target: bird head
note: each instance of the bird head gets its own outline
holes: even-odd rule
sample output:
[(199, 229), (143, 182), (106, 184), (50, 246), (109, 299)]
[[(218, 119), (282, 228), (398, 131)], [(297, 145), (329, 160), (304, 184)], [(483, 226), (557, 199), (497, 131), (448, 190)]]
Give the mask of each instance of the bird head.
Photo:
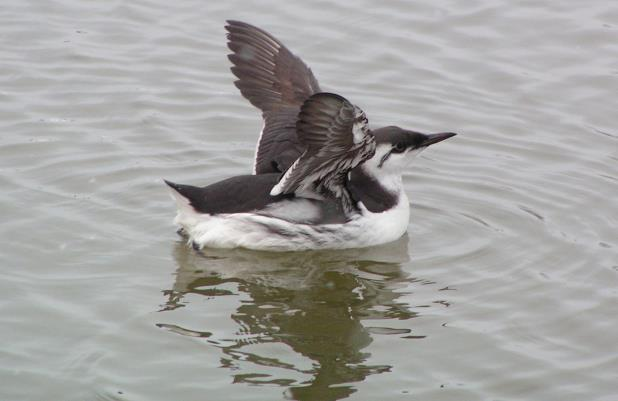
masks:
[(401, 173), (410, 163), (416, 156), (429, 146), (442, 141), (456, 135), (455, 133), (449, 132), (428, 134), (407, 130), (394, 126), (389, 126), (371, 130), (376, 139), (376, 148), (375, 155), (369, 160), (365, 162), (366, 167), (377, 175), (382, 175), (392, 173)]

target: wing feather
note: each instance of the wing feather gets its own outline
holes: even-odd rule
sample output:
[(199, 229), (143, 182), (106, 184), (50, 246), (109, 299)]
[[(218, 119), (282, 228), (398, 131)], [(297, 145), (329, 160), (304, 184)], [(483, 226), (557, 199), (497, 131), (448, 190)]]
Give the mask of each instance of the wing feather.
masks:
[(274, 172), (282, 172), (289, 168), (302, 152), (303, 148), (296, 135), (296, 122), (299, 110), (304, 101), (313, 94), (320, 91), (319, 85), (312, 72), (303, 61), (292, 53), (278, 40), (266, 32), (247, 23), (229, 20), (227, 24), (228, 38), (228, 47), (232, 52), (228, 57), (233, 64), (232, 72), (238, 79), (235, 84), (245, 98), (262, 111), (264, 126), (256, 151), (254, 166), (254, 173), (258, 174)]
[(368, 121), (363, 111), (339, 95), (328, 93), (317, 93), (309, 98), (302, 106), (296, 126), (299, 142), (306, 147), (304, 152), (287, 171), (271, 191), (271, 195), (288, 194), (294, 193), (299, 196), (311, 197), (315, 196), (340, 199), (344, 210), (349, 211), (355, 209), (345, 185), (348, 172), (356, 166), (374, 155), (376, 146), (374, 138), (367, 126)]

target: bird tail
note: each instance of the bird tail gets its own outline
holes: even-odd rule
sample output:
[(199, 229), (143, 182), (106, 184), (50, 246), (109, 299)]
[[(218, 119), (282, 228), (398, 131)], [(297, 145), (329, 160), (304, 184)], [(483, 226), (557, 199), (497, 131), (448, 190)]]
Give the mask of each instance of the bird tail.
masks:
[(165, 180), (163, 181), (168, 185), (172, 197), (176, 202), (179, 212), (188, 214), (192, 214), (197, 213), (191, 202), (190, 198), (191, 188), (195, 188), (187, 185), (178, 184)]

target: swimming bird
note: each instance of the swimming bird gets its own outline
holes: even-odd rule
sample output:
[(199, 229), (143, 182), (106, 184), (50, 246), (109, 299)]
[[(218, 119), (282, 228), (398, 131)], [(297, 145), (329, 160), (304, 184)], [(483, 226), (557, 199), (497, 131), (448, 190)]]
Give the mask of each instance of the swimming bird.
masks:
[(262, 29), (243, 22), (230, 20), (226, 24), (231, 69), (236, 78), (235, 84), (243, 96), (261, 111), (264, 124), (257, 143), (252, 174), (229, 178), (204, 187), (178, 184), (167, 181), (179, 209), (174, 222), (180, 227), (179, 232), (196, 248), (208, 247), (225, 248), (241, 247), (258, 250), (287, 251), (356, 248), (382, 244), (397, 240), (407, 231), (410, 209), (409, 202), (402, 183), (402, 174), (412, 159), (429, 146), (457, 134), (449, 132), (426, 134), (393, 126), (371, 129), (364, 111), (340, 95), (322, 91), (310, 68), (274, 37)]

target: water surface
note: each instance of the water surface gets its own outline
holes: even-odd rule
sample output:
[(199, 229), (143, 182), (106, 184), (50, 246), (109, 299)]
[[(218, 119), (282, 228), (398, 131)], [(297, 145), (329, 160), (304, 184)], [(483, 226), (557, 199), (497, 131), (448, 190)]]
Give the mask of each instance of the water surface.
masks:
[[(0, 211), (0, 400), (521, 400), (618, 400), (618, 302), (618, 6), (611, 2), (404, 1), (351, 3), (314, 1), (283, 5), (279, 2), (130, 1), (105, 2), (8, 0), (0, 13)], [(460, 135), (423, 153), (403, 178), (413, 207), (408, 235), (393, 244), (359, 251), (277, 254), (237, 250), (196, 252), (180, 243), (172, 224), (174, 209), (161, 178), (200, 185), (250, 171), (260, 116), (233, 88), (222, 24), (228, 17), (253, 23), (275, 34), (310, 65), (324, 89), (341, 93), (365, 110), (373, 126), (392, 124), (425, 132), (457, 131)]]

